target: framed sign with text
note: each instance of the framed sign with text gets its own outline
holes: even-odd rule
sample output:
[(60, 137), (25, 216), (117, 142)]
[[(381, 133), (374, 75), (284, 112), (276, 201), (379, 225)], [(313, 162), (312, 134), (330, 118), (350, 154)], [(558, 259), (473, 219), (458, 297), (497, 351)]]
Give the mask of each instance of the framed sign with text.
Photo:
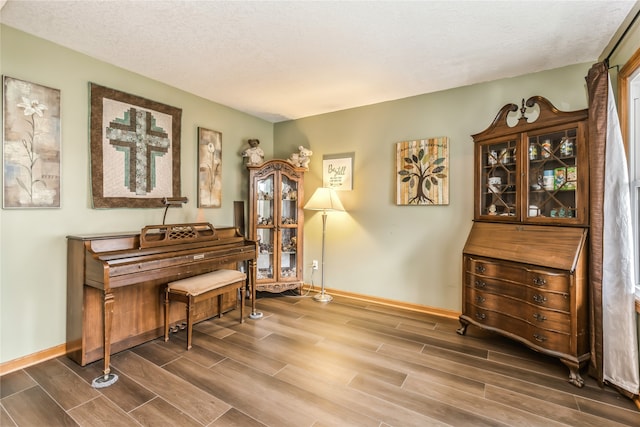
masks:
[(341, 154), (323, 155), (323, 187), (327, 187), (336, 190), (349, 191), (353, 189), (353, 173), (354, 153), (345, 153)]

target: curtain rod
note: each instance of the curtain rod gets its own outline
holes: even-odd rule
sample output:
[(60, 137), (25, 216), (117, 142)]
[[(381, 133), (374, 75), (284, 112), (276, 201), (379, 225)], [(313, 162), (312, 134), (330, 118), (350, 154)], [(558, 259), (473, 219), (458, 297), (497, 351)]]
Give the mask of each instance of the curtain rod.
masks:
[(607, 68), (612, 68), (614, 67), (609, 67), (609, 61), (611, 57), (627, 34), (630, 29), (634, 24), (640, 14), (640, 10), (639, 10), (629, 24), (616, 43), (610, 52), (605, 59), (604, 62)]

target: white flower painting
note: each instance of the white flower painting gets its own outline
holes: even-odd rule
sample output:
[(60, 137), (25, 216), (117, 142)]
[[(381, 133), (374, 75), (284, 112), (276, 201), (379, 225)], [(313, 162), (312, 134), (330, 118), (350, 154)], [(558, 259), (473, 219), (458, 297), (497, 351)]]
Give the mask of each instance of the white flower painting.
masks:
[(205, 208), (221, 207), (222, 181), (222, 175), (221, 171), (222, 163), (222, 133), (204, 128), (198, 128), (198, 154), (199, 166), (198, 189), (198, 207)]
[(55, 89), (5, 76), (3, 80), (4, 87), (3, 146), (3, 208), (60, 208), (60, 165), (61, 143), (60, 120), (60, 91)]

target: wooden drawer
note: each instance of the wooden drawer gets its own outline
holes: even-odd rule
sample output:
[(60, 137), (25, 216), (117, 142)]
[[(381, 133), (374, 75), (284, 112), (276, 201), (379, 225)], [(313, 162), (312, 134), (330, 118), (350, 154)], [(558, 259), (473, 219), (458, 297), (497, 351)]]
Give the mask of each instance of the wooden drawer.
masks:
[(469, 257), (467, 260), (467, 272), (485, 278), (500, 278), (501, 280), (524, 284), (542, 290), (561, 292), (568, 293), (570, 288), (570, 279), (568, 273), (564, 271), (557, 271), (549, 269), (542, 270), (522, 265), (513, 264), (502, 261), (494, 261)]
[(524, 271), (522, 267), (502, 262), (493, 262), (489, 260), (468, 257), (467, 270), (470, 273), (486, 277), (498, 277), (505, 280), (521, 283), (525, 280)]
[(552, 292), (524, 285), (520, 283), (511, 282), (496, 278), (483, 276), (467, 273), (466, 278), (467, 287), (473, 290), (486, 292), (491, 294), (508, 296), (519, 301), (544, 308), (559, 310), (566, 312), (570, 311), (570, 295), (565, 292)]
[(469, 295), (469, 307), (474, 306), (481, 309), (485, 309), (496, 312), (501, 312), (508, 316), (517, 318), (533, 326), (554, 331), (565, 333), (570, 333), (571, 329), (571, 323), (569, 313), (545, 309), (534, 304), (524, 304), (519, 302), (515, 302), (508, 297), (506, 297), (476, 290), (472, 290)]
[(563, 293), (568, 293), (570, 290), (570, 276), (565, 272), (542, 271), (540, 270), (525, 268), (526, 271), (524, 283), (538, 289)]
[(529, 345), (542, 348), (546, 350), (567, 354), (571, 352), (571, 339), (569, 334), (536, 327), (519, 318), (513, 317), (503, 312), (501, 313), (486, 309), (469, 303), (465, 310), (469, 313), (469, 317), (483, 326), (492, 329), (503, 332), (509, 337), (527, 341)]

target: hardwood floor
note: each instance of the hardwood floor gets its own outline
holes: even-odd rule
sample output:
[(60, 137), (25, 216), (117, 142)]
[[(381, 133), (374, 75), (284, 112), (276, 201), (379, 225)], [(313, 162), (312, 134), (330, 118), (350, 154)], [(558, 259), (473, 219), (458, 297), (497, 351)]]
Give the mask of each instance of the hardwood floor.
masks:
[(0, 377), (0, 426), (151, 426), (298, 426), (599, 426), (640, 426), (640, 414), (633, 403), (609, 388), (600, 389), (592, 378), (585, 376), (586, 387), (579, 389), (567, 383), (568, 371), (559, 361), (542, 356), (516, 343), (470, 326), (466, 336), (458, 336), (456, 320), (339, 297), (329, 304), (318, 303), (307, 297), (262, 297), (257, 303), (265, 318), (238, 323), (235, 313), (194, 325), (194, 349), (185, 351), (185, 330), (172, 334), (168, 344), (158, 339), (112, 356), (112, 367), (120, 379), (109, 388), (93, 389), (90, 382), (100, 374), (100, 361), (82, 368), (64, 356)]

